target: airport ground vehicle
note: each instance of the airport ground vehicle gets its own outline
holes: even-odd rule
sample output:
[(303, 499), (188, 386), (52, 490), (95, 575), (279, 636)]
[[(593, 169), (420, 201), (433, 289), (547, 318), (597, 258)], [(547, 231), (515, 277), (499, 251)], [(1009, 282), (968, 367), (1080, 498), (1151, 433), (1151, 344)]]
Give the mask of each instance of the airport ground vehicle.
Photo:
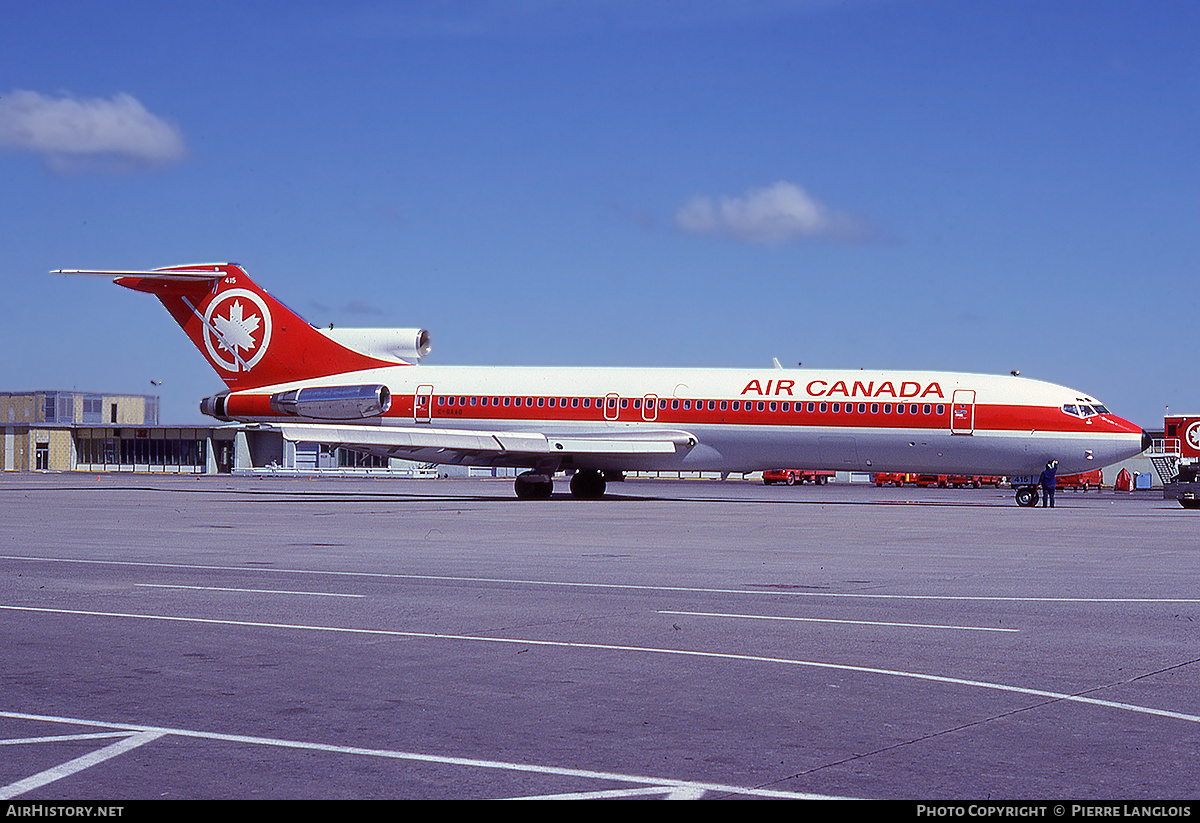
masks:
[(1004, 478), (990, 475), (966, 475), (962, 474), (946, 475), (912, 474), (902, 473), (875, 473), (872, 478), (876, 486), (891, 484), (898, 486), (909, 485), (915, 485), (922, 488), (931, 486), (960, 488), (968, 487), (979, 488), (985, 485), (991, 485), (998, 488), (1004, 483)]
[(817, 369), (492, 367), (418, 365), (430, 351), (430, 337), (424, 329), (324, 329), (313, 327), (253, 282), (242, 267), (230, 263), (172, 266), (146, 271), (71, 271), (113, 277), (116, 284), (156, 296), (224, 381), (226, 390), (202, 400), (201, 412), (217, 419), (254, 423), (290, 442), (319, 442), (373, 454), (431, 463), (524, 468), (514, 484), (518, 498), (543, 500), (552, 494), (554, 474), (569, 471), (572, 496), (591, 499), (604, 495), (607, 472), (635, 470), (753, 472), (791, 464), (850, 471), (902, 469), (936, 473), (1031, 472), (1053, 457), (1069, 472), (1110, 464), (1142, 451), (1146, 433), (1088, 398), (1089, 422), (1076, 411), (1081, 394), (1073, 389), (1020, 377), (945, 372)]
[(783, 483), (789, 486), (809, 482), (819, 485), (825, 485), (836, 473), (832, 471), (820, 470), (775, 469), (763, 471), (763, 484), (768, 485)]
[(1185, 415), (1167, 415), (1164, 419), (1164, 439), (1153, 443), (1151, 450), (1151, 460), (1163, 480), (1163, 499), (1174, 499), (1185, 509), (1200, 509), (1200, 414)]
[(975, 488), (980, 488), (985, 485), (989, 485), (999, 488), (1004, 483), (1004, 478), (996, 476), (984, 475), (951, 475), (947, 477), (947, 484), (955, 488), (961, 488), (969, 486)]
[(1056, 489), (1062, 490), (1066, 489), (1087, 491), (1101, 488), (1103, 484), (1103, 469), (1069, 475), (1056, 475)]

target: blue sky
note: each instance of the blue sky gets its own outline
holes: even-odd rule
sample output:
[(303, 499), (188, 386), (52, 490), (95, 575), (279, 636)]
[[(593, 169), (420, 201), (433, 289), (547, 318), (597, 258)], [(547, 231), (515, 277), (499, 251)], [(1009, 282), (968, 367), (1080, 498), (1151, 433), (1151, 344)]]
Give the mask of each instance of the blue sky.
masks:
[(407, 2), (64, 2), (6, 3), (0, 34), (0, 348), (0, 388), (160, 393), (163, 422), (199, 422), (197, 402), (222, 384), (154, 299), (98, 280), (49, 275), (57, 268), (140, 268), (191, 262), (234, 261), (315, 325), (428, 327), (437, 364), (692, 366), (770, 366), (909, 368), (1002, 373), (1012, 370), (1088, 392), (1146, 428), (1160, 428), (1163, 411), (1200, 411), (1200, 382), (1192, 338), (1200, 259), (1200, 5), (1193, 2), (856, 0), (563, 0)]

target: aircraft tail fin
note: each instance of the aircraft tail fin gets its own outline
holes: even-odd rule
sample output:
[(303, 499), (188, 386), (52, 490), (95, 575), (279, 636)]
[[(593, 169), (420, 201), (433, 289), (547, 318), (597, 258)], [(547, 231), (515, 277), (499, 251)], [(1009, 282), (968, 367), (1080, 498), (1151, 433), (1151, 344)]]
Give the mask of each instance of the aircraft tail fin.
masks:
[(57, 273), (110, 275), (118, 285), (156, 295), (231, 390), (248, 389), (353, 371), (397, 365), (396, 361), (379, 359), (342, 344), (310, 325), (252, 281), (243, 268), (235, 264), (204, 264), (166, 267), (147, 271), (62, 271)]

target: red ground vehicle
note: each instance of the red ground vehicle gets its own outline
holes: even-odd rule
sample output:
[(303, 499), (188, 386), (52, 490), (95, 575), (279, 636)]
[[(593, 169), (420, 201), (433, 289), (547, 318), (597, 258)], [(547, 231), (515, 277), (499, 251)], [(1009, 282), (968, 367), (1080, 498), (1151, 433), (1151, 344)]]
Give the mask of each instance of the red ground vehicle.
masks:
[(777, 469), (775, 470), (764, 470), (763, 475), (763, 484), (770, 485), (776, 483), (784, 483), (788, 485), (794, 485), (798, 483), (811, 482), (818, 485), (825, 485), (830, 478), (835, 476), (835, 471), (815, 470)]
[(1164, 439), (1155, 442), (1152, 448), (1152, 461), (1163, 482), (1163, 499), (1176, 499), (1184, 508), (1192, 510), (1200, 509), (1200, 414), (1181, 415), (1175, 414), (1164, 417)]
[(1068, 489), (1088, 491), (1093, 488), (1100, 489), (1103, 484), (1103, 469), (1097, 469), (1092, 471), (1072, 475), (1060, 476), (1056, 477), (1056, 489)]
[(926, 475), (895, 473), (875, 473), (872, 478), (876, 486), (881, 487), (886, 484), (893, 484), (897, 486), (912, 485), (923, 487), (936, 486), (940, 488), (952, 487), (959, 488), (967, 486), (979, 488), (983, 485), (991, 485), (999, 488), (1005, 478), (994, 476), (940, 475)]
[(1003, 478), (995, 476), (978, 476), (950, 475), (947, 479), (949, 485), (956, 488), (960, 488), (968, 486), (975, 488), (979, 488), (985, 485), (989, 485), (999, 488), (1003, 482)]
[(880, 472), (873, 475), (873, 481), (877, 487), (881, 487), (886, 484), (893, 484), (897, 486), (902, 486), (914, 482), (917, 476), (912, 474), (898, 473), (888, 473)]

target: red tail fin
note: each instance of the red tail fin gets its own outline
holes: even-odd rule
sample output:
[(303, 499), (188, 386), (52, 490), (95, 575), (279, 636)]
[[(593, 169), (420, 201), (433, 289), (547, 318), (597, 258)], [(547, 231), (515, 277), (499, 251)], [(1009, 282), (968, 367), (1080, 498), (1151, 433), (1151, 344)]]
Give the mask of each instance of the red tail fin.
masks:
[(231, 390), (247, 389), (359, 370), (397, 365), (347, 348), (318, 331), (254, 283), (241, 267), (233, 264), (168, 267), (145, 272), (111, 272), (119, 285), (156, 295)]

